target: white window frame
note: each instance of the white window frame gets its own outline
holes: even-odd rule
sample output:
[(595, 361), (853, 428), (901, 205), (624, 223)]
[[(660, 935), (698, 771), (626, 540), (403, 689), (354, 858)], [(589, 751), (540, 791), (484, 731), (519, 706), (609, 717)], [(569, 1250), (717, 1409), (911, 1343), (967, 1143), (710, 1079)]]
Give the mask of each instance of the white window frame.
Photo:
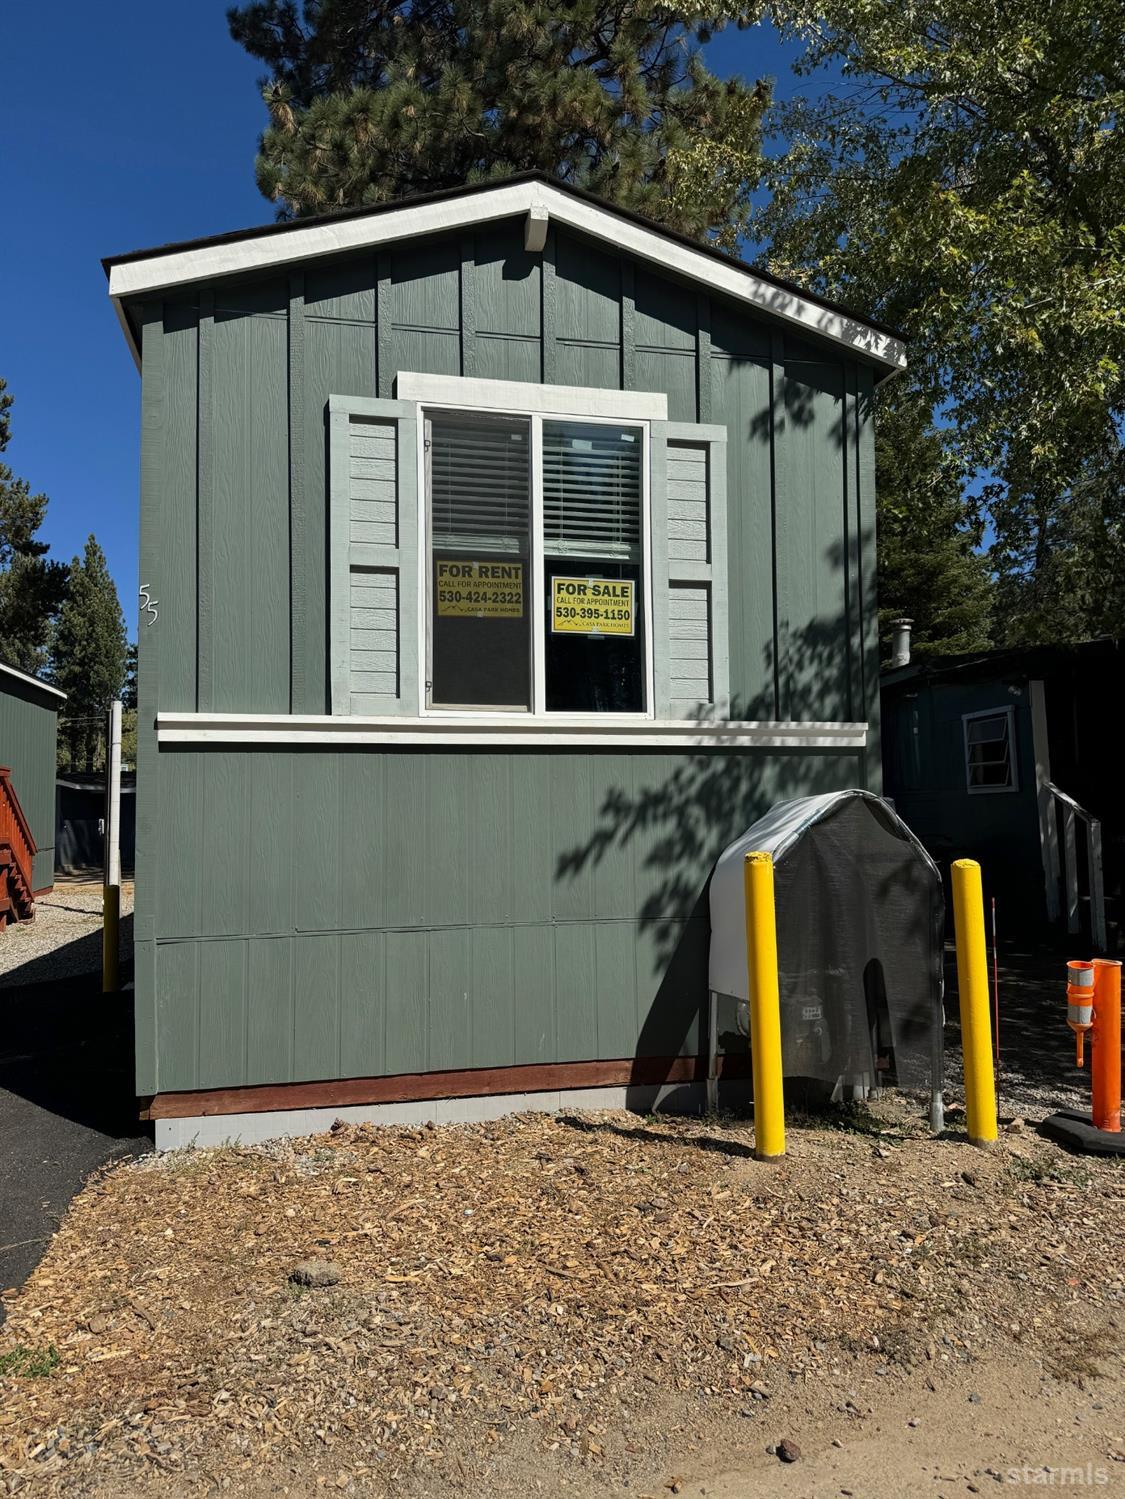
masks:
[[(653, 630), (651, 506), (651, 419), (634, 413), (658, 409), (655, 397), (637, 393), (526, 385), (521, 383), (399, 374), (398, 397), (417, 400), (418, 444), (418, 612), (419, 650), (418, 718), (481, 717), (497, 723), (584, 723), (605, 721), (640, 722), (655, 720), (655, 663)], [(431, 509), (425, 427), (427, 418), (450, 410), (528, 420), (531, 440), (530, 465), (531, 513), (530, 552), (532, 637), (531, 642), (531, 707), (528, 711), (436, 706), (427, 701), (432, 672), (431, 569)], [(641, 435), (641, 562), (645, 710), (625, 713), (547, 711), (546, 705), (546, 654), (542, 485), (543, 463), (543, 424), (545, 420), (635, 428)]]
[[(966, 790), (969, 795), (1009, 794), (1020, 791), (1014, 709), (1010, 703), (993, 708), (962, 714), (962, 728)], [(976, 786), (972, 785), (969, 733), (968, 728), (970, 722), (982, 719), (1003, 717), (1006, 722), (1010, 784), (1003, 786)]]

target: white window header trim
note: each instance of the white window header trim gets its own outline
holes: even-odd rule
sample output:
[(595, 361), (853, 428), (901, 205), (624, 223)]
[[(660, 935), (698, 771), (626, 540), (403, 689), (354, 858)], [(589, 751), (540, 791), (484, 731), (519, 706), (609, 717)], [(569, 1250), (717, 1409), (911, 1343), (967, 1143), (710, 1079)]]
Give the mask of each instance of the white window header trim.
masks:
[(397, 375), (396, 394), (398, 399), (433, 406), (495, 411), (516, 415), (531, 414), (574, 417), (598, 417), (627, 421), (666, 420), (668, 402), (666, 393), (625, 391), (402, 371)]
[(546, 720), (528, 715), (457, 715), (445, 713), (441, 717), (280, 715), (168, 712), (156, 717), (157, 737), (160, 744), (283, 744), (452, 747), (497, 746), (543, 746), (561, 748), (827, 748), (859, 750), (866, 748), (868, 725), (862, 722), (664, 721), (605, 715)]

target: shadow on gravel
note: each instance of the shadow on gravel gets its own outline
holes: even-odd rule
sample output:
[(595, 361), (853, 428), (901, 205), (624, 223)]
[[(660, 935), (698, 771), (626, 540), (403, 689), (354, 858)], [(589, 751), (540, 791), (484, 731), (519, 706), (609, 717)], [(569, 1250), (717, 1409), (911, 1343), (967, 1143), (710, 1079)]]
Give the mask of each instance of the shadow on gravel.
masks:
[[(1002, 938), (999, 944), (999, 1093), (1023, 1111), (1048, 1113), (1070, 1101), (1089, 1101), (1089, 1072), (1076, 1069), (1074, 1038), (1066, 1023), (1066, 959), (1091, 956), (1085, 938), (1048, 935), (1045, 939)], [(947, 1079), (960, 1086), (960, 1024), (955, 952), (951, 942), (945, 949)], [(993, 955), (989, 937), (989, 985), (993, 993)]]
[(561, 1114), (558, 1123), (575, 1130), (592, 1134), (612, 1134), (627, 1140), (644, 1140), (666, 1145), (671, 1144), (678, 1147), (693, 1146), (703, 1151), (713, 1151), (724, 1155), (753, 1158), (754, 1152), (752, 1147), (731, 1139), (702, 1134), (694, 1136), (683, 1133), (671, 1135), (639, 1125), (632, 1127), (601, 1119), (590, 1119), (575, 1115)]
[[(66, 943), (62, 943), (16, 966), (5, 968), (0, 974), (0, 1007), (6, 1002), (6, 991), (50, 983), (79, 981), (83, 977), (100, 975), (102, 964), (102, 931), (100, 925), (96, 929)], [(133, 960), (133, 917), (131, 913), (121, 918), (119, 929), (119, 950), (122, 969)], [(89, 907), (66, 905), (65, 888), (57, 888), (52, 897), (52, 909), (90, 916)], [(0, 1035), (0, 1048), (5, 1043)]]
[[(134, 1085), (134, 1047), (132, 994), (101, 995), (99, 971), (48, 983), (12, 983), (41, 967), (33, 960), (7, 976), (0, 994), (0, 1290), (19, 1284), (38, 1262), (69, 1203), (93, 1171), (112, 1160), (147, 1152), (153, 1147), (138, 1121)], [(100, 933), (95, 935), (100, 965)], [(132, 975), (125, 969), (122, 983)]]

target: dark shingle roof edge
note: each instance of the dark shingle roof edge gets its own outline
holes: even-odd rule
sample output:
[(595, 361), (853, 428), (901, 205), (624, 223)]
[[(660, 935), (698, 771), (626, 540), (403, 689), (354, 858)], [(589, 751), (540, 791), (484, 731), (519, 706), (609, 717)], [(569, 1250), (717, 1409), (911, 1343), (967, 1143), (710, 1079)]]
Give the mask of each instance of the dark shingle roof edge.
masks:
[(643, 228), (746, 273), (831, 312), (846, 316), (896, 340), (909, 341), (903, 331), (776, 275), (757, 264), (740, 260), (709, 244), (672, 229), (578, 187), (540, 172), (524, 172), (500, 179), (494, 179), (409, 196), (370, 206), (337, 210), (330, 213), (252, 227), (105, 257), (101, 262), (107, 278), (114, 267), (148, 259), (231, 244), (390, 212), (411, 206), (446, 201), (516, 183), (536, 182), (563, 192)]

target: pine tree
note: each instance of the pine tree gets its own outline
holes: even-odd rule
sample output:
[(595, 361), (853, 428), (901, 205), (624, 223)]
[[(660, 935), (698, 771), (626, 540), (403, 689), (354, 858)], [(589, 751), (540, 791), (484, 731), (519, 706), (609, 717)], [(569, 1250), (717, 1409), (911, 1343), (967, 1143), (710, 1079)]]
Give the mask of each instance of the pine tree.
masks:
[[(47, 559), (48, 546), (35, 538), (45, 518), (48, 501), (46, 494), (31, 494), (29, 482), (15, 477), (10, 467), (0, 461), (0, 660), (34, 674), (45, 666), (51, 621), (61, 602), (66, 576), (66, 567)], [(11, 437), (10, 416), (13, 398), (0, 378), (0, 453), (5, 450)]]
[(88, 537), (82, 558), (75, 557), (70, 565), (66, 597), (54, 628), (51, 647), (52, 680), (69, 696), (59, 725), (60, 761), (74, 768), (94, 769), (104, 735), (104, 717), (112, 700), (119, 695), (125, 680), (127, 643), (124, 619), (116, 590), (103, 553), (93, 534)]
[(269, 68), (262, 88), (271, 121), (261, 140), (256, 180), (283, 217), (295, 217), (539, 169), (683, 231), (735, 249), (760, 172), (759, 134), (769, 86), (716, 78), (703, 64), (698, 45), (730, 19), (744, 25), (749, 13), (712, 4), (672, 7), (636, 0), (426, 0), (306, 0), (300, 18), (293, 0), (262, 0), (228, 10), (231, 35)]
[(927, 403), (898, 380), (878, 393), (875, 420), (878, 584), (880, 635), (887, 640), (892, 619), (905, 615), (913, 620), (912, 653), (921, 657), (981, 650), (992, 644), (993, 583), (987, 558), (980, 552), (981, 519), (965, 488), (967, 477), (945, 434), (931, 423)]

